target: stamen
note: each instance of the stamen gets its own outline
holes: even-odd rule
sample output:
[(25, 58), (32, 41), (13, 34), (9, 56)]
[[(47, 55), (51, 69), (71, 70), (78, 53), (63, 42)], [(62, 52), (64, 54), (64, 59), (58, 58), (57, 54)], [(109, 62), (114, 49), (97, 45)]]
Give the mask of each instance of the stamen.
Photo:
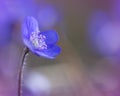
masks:
[(42, 49), (47, 49), (47, 45), (45, 41), (46, 37), (43, 35), (37, 35), (40, 33), (36, 32), (32, 32), (30, 36), (30, 40), (35, 47), (35, 48)]

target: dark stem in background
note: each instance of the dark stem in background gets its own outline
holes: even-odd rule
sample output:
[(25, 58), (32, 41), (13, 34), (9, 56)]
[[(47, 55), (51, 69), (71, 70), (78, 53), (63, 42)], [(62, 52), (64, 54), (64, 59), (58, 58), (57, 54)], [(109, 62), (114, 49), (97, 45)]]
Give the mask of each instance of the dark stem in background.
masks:
[(18, 96), (22, 96), (22, 85), (23, 75), (24, 65), (26, 57), (26, 56), (29, 52), (29, 49), (27, 48), (25, 48), (23, 53), (22, 56), (21, 64), (20, 67), (19, 72), (18, 76), (19, 74), (18, 81)]

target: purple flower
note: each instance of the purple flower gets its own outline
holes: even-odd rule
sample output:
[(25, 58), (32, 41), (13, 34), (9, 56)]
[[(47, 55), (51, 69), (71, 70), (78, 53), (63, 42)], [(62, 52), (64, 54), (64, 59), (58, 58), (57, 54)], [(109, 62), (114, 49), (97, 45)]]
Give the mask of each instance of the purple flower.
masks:
[(57, 32), (53, 31), (55, 30), (50, 30), (42, 32), (40, 32), (39, 27), (37, 20), (33, 17), (27, 17), (24, 22), (22, 28), (22, 35), (24, 43), (31, 51), (39, 56), (40, 56), (52, 59), (56, 57), (56, 56), (60, 54), (61, 50), (62, 49), (58, 46), (56, 44), (59, 38)]

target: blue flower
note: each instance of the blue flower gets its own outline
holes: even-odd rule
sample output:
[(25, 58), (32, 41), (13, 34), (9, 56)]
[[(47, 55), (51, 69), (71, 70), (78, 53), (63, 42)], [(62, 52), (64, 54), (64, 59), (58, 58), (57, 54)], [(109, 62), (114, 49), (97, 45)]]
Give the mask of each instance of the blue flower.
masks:
[(22, 30), (22, 35), (24, 43), (29, 49), (30, 50), (34, 53), (38, 55), (38, 56), (42, 56), (43, 57), (52, 59), (56, 57), (56, 56), (60, 54), (61, 50), (61, 49), (58, 45), (57, 47), (57, 42), (59, 39), (57, 32), (56, 32), (53, 30), (43, 31), (45, 32), (40, 32), (39, 27), (37, 20), (33, 17), (27, 17), (23, 23)]

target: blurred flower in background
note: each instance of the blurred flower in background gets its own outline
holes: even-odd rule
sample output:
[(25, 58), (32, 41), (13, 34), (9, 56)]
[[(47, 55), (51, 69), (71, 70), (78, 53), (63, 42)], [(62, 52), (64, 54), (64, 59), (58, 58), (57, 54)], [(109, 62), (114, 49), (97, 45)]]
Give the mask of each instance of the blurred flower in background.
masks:
[(119, 39), (120, 33), (120, 24), (113, 21), (111, 21), (110, 16), (108, 17), (105, 12), (99, 11), (97, 12), (96, 13), (92, 15), (92, 17), (89, 23), (88, 33), (91, 40), (90, 43), (91, 41), (91, 45), (93, 45), (92, 48), (96, 50), (96, 53), (98, 53), (104, 56), (108, 56), (112, 55), (111, 56), (116, 54), (116, 55), (120, 54), (119, 52), (120, 50), (120, 37)]
[(120, 18), (119, 19), (120, 13), (119, 15), (120, 10), (119, 3), (120, 5), (120, 0), (114, 0), (111, 5), (110, 3), (110, 8), (107, 10), (100, 10), (102, 11), (98, 10), (103, 8), (100, 8), (94, 12), (91, 12), (91, 14), (87, 23), (88, 24), (87, 35), (89, 41), (88, 41), (92, 51), (90, 55), (96, 54), (98, 55), (93, 56), (92, 64), (89, 67), (90, 76), (91, 80), (102, 94), (101, 96), (119, 96), (120, 94), (120, 92), (118, 91), (120, 87), (119, 77), (120, 59), (119, 61), (120, 55), (120, 20), (119, 22)]
[[(41, 95), (43, 96), (47, 96), (48, 93), (49, 95), (49, 93), (51, 89), (51, 85), (49, 80), (48, 79), (48, 78), (41, 74), (37, 72), (31, 72), (28, 74), (27, 75), (25, 78), (24, 83), (25, 85), (24, 86), (28, 89), (34, 94), (40, 94), (37, 96)], [(44, 95), (45, 93), (46, 95)]]
[[(6, 1), (0, 0), (1, 4), (0, 5), (0, 13), (1, 11), (0, 20), (0, 54), (0, 78), (0, 96), (16, 96), (17, 92), (17, 80), (18, 72), (17, 74), (19, 67), (19, 63), (21, 52), (22, 45), (18, 42), (21, 42), (20, 39), (21, 36), (19, 28), (20, 24), (20, 21), (27, 15), (31, 13), (31, 14), (35, 13), (33, 11), (35, 8), (33, 3), (30, 4), (31, 0), (29, 2), (29, 4), (25, 1), (24, 2), (20, 0), (4, 0)], [(31, 9), (29, 12), (28, 10), (31, 8)], [(26, 4), (24, 3), (26, 2)], [(17, 40), (17, 44), (16, 42)]]
[(40, 25), (40, 28), (45, 29), (50, 29), (56, 26), (57, 23), (60, 22), (61, 16), (60, 18), (60, 13), (58, 11), (56, 7), (51, 4), (49, 4), (45, 5), (39, 6), (39, 9), (37, 14), (38, 16), (38, 21)]
[(92, 12), (89, 18), (88, 19), (88, 20), (87, 24), (88, 22), (88, 27), (87, 32), (88, 36), (87, 34), (88, 38), (86, 39), (88, 39), (91, 45), (89, 45), (93, 48), (90, 48), (94, 50), (94, 52), (99, 53), (100, 53), (101, 50), (100, 50), (98, 46), (99, 44), (98, 39), (99, 41), (103, 42), (101, 41), (103, 40), (99, 38), (99, 40), (98, 38), (99, 36), (99, 34), (101, 34), (100, 30), (102, 29), (104, 25), (108, 22), (109, 19), (107, 15), (104, 11), (100, 10), (95, 10), (97, 11)]
[(11, 39), (11, 35), (12, 37), (11, 32), (9, 29), (8, 31), (9, 25), (10, 22), (9, 22), (5, 24), (2, 24), (0, 27), (1, 32), (0, 30), (0, 46), (3, 47), (3, 46), (8, 44), (9, 42), (10, 44)]

